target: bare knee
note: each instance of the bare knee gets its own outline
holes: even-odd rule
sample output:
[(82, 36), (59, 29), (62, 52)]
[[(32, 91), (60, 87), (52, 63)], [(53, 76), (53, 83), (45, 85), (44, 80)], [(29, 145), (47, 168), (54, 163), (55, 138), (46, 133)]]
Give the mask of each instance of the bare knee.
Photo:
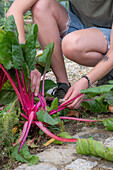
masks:
[[(81, 46), (82, 40), (82, 39), (79, 34), (73, 33), (75, 34), (71, 33), (69, 34), (63, 38), (62, 45), (62, 49), (63, 53), (65, 56), (67, 58), (71, 60), (76, 60), (75, 61), (77, 60), (75, 59), (79, 57), (82, 52), (83, 54), (82, 44)], [(74, 55), (74, 59), (73, 58)]]
[(49, 12), (51, 11), (53, 4), (54, 3), (50, 0), (45, 0), (47, 1), (43, 0), (37, 0), (37, 1), (31, 9), (33, 18), (34, 20), (40, 18), (44, 17), (44, 15), (45, 15)]

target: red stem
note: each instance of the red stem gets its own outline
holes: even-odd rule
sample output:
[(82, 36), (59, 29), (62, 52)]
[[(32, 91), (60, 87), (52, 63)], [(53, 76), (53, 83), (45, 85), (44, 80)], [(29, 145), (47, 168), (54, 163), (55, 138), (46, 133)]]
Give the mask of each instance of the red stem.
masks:
[(99, 122), (99, 120), (92, 120), (86, 119), (82, 119), (71, 117), (60, 117), (60, 119), (67, 119), (80, 121), (89, 122)]
[(20, 93), (17, 88), (14, 82), (9, 74), (2, 65), (1, 63), (0, 66), (3, 71), (9, 80), (15, 91), (22, 105), (23, 106), (24, 106), (23, 101), (21, 97)]
[(23, 100), (24, 106), (23, 106), (27, 112), (28, 104), (25, 97), (21, 84), (19, 77), (19, 75), (17, 69), (14, 70), (16, 70), (16, 74), (19, 88), (22, 100)]
[(25, 83), (24, 77), (23, 70), (21, 70), (22, 81), (25, 94), (28, 105), (30, 106), (29, 102), (30, 104), (30, 100), (29, 100), (26, 88)]
[(35, 124), (46, 134), (52, 138), (53, 138), (59, 141), (66, 142), (77, 142), (77, 139), (73, 139), (63, 138), (57, 136), (51, 133), (48, 129), (44, 127), (43, 123), (39, 121), (35, 122)]

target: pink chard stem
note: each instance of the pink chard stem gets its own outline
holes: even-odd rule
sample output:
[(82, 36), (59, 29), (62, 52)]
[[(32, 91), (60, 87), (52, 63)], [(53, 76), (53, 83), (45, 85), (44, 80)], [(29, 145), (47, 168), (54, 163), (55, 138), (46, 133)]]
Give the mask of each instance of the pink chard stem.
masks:
[(46, 134), (52, 138), (53, 138), (59, 141), (66, 142), (77, 142), (77, 139), (73, 139), (63, 138), (57, 136), (53, 134), (45, 127), (44, 126), (42, 122), (38, 121), (34, 123)]
[(15, 91), (22, 105), (23, 106), (24, 106), (20, 93), (17, 88), (14, 82), (9, 74), (2, 65), (1, 63), (0, 66), (3, 71), (9, 80)]

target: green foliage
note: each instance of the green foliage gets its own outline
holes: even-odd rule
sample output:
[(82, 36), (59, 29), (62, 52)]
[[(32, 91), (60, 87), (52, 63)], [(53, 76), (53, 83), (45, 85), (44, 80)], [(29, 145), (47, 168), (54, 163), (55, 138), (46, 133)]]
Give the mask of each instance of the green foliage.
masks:
[(113, 131), (113, 118), (108, 119), (102, 120), (105, 127), (107, 131)]
[(95, 87), (89, 88), (85, 90), (81, 90), (81, 93), (85, 93), (85, 99), (82, 104), (82, 106), (86, 108), (92, 112), (107, 112), (109, 111), (108, 108), (109, 103), (111, 105), (113, 105), (113, 99), (112, 101), (113, 97), (112, 98), (113, 94), (113, 86), (111, 83), (110, 85), (106, 85)]
[(36, 113), (37, 117), (39, 121), (49, 123), (47, 124), (54, 125), (59, 123), (51, 117), (47, 112), (41, 109), (41, 110)]
[(13, 149), (12, 144), (15, 142), (16, 136), (14, 136), (13, 131), (12, 132), (13, 127), (19, 123), (19, 119), (20, 111), (19, 106), (17, 102), (17, 100), (16, 100), (12, 103), (11, 103), (5, 107), (1, 112), (0, 110), (0, 149), (1, 157), (4, 157), (4, 153), (6, 157), (7, 156), (10, 156)]
[[(73, 137), (67, 132), (61, 132), (61, 133), (57, 135), (60, 137), (72, 139)], [(64, 142), (59, 141), (55, 140), (54, 143), (57, 144), (63, 144)]]
[(77, 153), (87, 155), (95, 155), (93, 156), (104, 158), (110, 161), (113, 161), (113, 148), (107, 147), (101, 142), (100, 141), (96, 141), (92, 139), (88, 138), (90, 139), (79, 139), (78, 137), (77, 142), (77, 144), (76, 149)]
[(22, 162), (23, 163), (28, 163), (28, 166), (35, 165), (37, 162), (38, 164), (39, 158), (39, 157), (35, 155), (31, 155), (29, 151), (29, 149), (27, 145), (28, 144), (24, 144), (20, 151), (20, 153), (18, 153), (18, 150), (20, 146), (19, 145), (15, 146), (13, 150), (12, 155), (14, 158), (15, 159), (18, 161)]

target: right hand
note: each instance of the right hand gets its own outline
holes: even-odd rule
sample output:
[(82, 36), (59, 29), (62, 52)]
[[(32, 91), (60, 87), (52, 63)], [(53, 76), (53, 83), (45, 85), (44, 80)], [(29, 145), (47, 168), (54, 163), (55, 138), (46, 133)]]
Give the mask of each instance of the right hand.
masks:
[(32, 73), (30, 74), (32, 83), (32, 87), (34, 91), (35, 96), (37, 96), (39, 92), (39, 89), (41, 77), (41, 73), (36, 69), (30, 72)]

